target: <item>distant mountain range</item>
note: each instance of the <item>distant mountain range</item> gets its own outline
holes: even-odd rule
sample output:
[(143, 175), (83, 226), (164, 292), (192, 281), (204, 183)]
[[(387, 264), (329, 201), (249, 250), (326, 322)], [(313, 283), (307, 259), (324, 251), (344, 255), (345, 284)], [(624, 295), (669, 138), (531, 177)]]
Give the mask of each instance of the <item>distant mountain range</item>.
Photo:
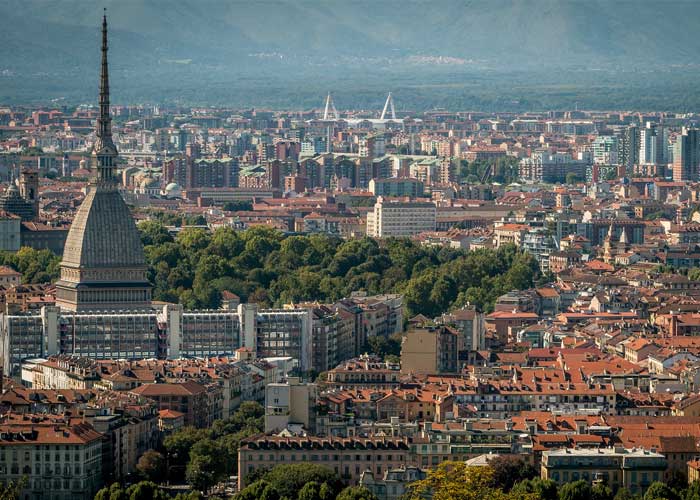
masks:
[[(422, 85), (449, 83), (502, 72), (534, 72), (546, 79), (546, 71), (567, 72), (570, 83), (579, 83), (578, 71), (631, 72), (637, 80), (658, 78), (657, 68), (695, 70), (700, 46), (700, 3), (692, 0), (214, 0), (3, 0), (0, 5), (3, 27), (0, 34), (0, 101), (64, 99), (71, 102), (93, 97), (99, 56), (99, 28), (102, 5), (108, 8), (112, 65), (123, 96), (129, 99), (191, 101), (204, 103), (230, 99), (225, 88), (235, 88), (237, 100), (246, 89), (246, 80), (256, 96), (263, 81), (286, 94), (282, 101), (293, 104), (301, 83), (310, 78), (315, 85), (355, 82), (353, 99), (383, 82), (397, 78), (402, 84), (416, 77)], [(302, 106), (307, 98), (298, 94)]]

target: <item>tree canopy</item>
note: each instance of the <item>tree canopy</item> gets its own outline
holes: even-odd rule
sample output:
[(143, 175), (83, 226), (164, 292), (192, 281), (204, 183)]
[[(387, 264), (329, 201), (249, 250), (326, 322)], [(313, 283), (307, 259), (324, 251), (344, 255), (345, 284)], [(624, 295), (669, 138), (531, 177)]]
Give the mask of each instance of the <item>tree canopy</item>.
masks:
[(510, 245), (494, 250), (484, 249), (470, 252), (445, 248), (424, 247), (407, 239), (387, 239), (380, 242), (366, 238), (345, 241), (335, 236), (325, 235), (286, 236), (275, 230), (258, 227), (239, 232), (225, 226), (210, 232), (200, 228), (184, 228), (174, 239), (157, 221), (140, 224), (155, 299), (180, 302), (188, 308), (219, 307), (222, 291), (237, 293), (243, 301), (256, 302), (265, 307), (310, 300), (335, 301), (359, 289), (371, 294), (402, 293), (410, 313), (433, 317), (469, 302), (486, 311), (491, 311), (497, 297), (508, 291), (532, 286), (540, 274), (536, 259)]
[(188, 483), (199, 490), (206, 491), (223, 479), (236, 472), (238, 448), (241, 440), (252, 435), (262, 432), (264, 425), (264, 411), (260, 403), (248, 401), (243, 403), (230, 418), (215, 421), (209, 429), (196, 429), (192, 427), (185, 427), (166, 437), (163, 444), (169, 459), (170, 466), (173, 470), (168, 472), (173, 476), (177, 470), (184, 471), (184, 476)]

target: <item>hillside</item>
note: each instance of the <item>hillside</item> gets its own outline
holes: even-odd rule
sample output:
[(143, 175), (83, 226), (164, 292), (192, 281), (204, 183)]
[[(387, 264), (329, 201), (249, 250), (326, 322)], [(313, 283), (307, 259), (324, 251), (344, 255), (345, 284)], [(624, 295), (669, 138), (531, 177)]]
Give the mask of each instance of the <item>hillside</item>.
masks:
[[(422, 86), (492, 76), (496, 72), (541, 72), (566, 70), (570, 81), (578, 84), (577, 70), (613, 72), (628, 71), (638, 75), (677, 65), (692, 65), (700, 48), (698, 4), (692, 1), (610, 0), (278, 0), (105, 0), (96, 4), (90, 0), (2, 0), (0, 10), (6, 28), (0, 31), (0, 99), (64, 99), (71, 101), (89, 98), (93, 92), (93, 76), (98, 58), (98, 31), (102, 3), (108, 7), (111, 30), (111, 61), (126, 98), (209, 101), (206, 92), (214, 102), (227, 99), (227, 91), (216, 90), (230, 86), (245, 92), (247, 78), (260, 79), (275, 86), (280, 79), (291, 83), (282, 86), (286, 102), (294, 103), (297, 82), (326, 76), (331, 84), (367, 79), (366, 90), (397, 77), (402, 82), (417, 75)], [(366, 102), (361, 95), (352, 95), (353, 104)], [(249, 88), (261, 88), (258, 81)]]

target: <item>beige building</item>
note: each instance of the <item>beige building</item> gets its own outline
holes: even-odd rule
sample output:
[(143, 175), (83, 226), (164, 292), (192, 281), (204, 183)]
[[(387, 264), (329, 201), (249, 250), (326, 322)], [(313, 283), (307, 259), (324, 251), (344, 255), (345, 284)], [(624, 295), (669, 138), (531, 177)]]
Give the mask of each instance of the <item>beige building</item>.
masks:
[(508, 244), (513, 244), (517, 246), (520, 246), (525, 234), (531, 230), (529, 226), (525, 224), (520, 224), (506, 223), (508, 224), (503, 224), (494, 228), (494, 233), (496, 245), (498, 247)]
[(23, 421), (18, 418), (6, 417), (0, 425), (0, 480), (4, 483), (11, 481), (18, 482), (24, 477), (27, 481), (20, 498), (55, 500), (64, 499), (91, 500), (102, 483), (102, 444), (103, 436), (89, 425), (84, 423), (60, 423), (48, 417), (36, 417), (30, 421)]
[[(0, 266), (0, 286), (10, 287), (11, 286), (16, 286), (20, 285), (21, 279), (22, 274), (7, 266)], [(0, 250), (5, 250), (1, 245), (3, 245), (0, 243)], [(0, 224), (2, 224), (2, 220), (0, 218)]]
[(648, 487), (655, 481), (663, 481), (665, 471), (667, 467), (667, 460), (662, 454), (642, 449), (609, 448), (591, 449), (571, 449), (567, 448), (543, 452), (542, 456), (541, 475), (542, 479), (551, 479), (559, 485), (583, 479), (591, 484), (595, 481), (602, 481), (615, 491), (619, 488), (625, 488), (635, 494), (643, 494)]
[(394, 237), (411, 236), (422, 232), (435, 231), (436, 227), (436, 207), (434, 203), (430, 202), (403, 201), (398, 199), (387, 199), (379, 196), (372, 212), (367, 213), (367, 235), (373, 237)]
[(22, 364), (21, 375), (22, 381), (27, 387), (37, 389), (91, 389), (100, 379), (93, 361), (83, 358), (75, 358), (68, 356), (60, 355), (45, 359), (40, 358), (25, 360)]
[(355, 437), (351, 438), (340, 438), (261, 436), (246, 439), (241, 443), (238, 456), (238, 474), (239, 488), (245, 487), (245, 477), (255, 470), (269, 469), (281, 464), (317, 463), (326, 466), (338, 474), (343, 481), (352, 484), (358, 484), (363, 472), (369, 470), (381, 478), (385, 471), (412, 465), (410, 447), (407, 438), (382, 437), (366, 438)]
[(265, 433), (279, 432), (290, 426), (300, 426), (312, 433), (315, 428), (315, 408), (317, 396), (317, 385), (310, 383), (302, 383), (298, 377), (290, 377), (286, 383), (272, 383), (266, 386), (265, 395)]
[(451, 373), (459, 371), (458, 356), (458, 347), (460, 336), (456, 331), (448, 327), (430, 327), (426, 328), (415, 328), (407, 331), (402, 341), (401, 356), (401, 373), (426, 374)]

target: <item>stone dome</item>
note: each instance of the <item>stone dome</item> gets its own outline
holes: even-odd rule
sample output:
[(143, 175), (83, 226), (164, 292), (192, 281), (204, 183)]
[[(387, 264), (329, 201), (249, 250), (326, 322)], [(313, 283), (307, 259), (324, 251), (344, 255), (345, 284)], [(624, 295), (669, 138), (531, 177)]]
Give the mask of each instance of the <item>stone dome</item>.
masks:
[(139, 233), (128, 208), (121, 195), (116, 189), (104, 190), (91, 187), (77, 212), (69, 231), (64, 249), (62, 265), (87, 269), (113, 268), (117, 267), (136, 268), (145, 267), (145, 259)]

